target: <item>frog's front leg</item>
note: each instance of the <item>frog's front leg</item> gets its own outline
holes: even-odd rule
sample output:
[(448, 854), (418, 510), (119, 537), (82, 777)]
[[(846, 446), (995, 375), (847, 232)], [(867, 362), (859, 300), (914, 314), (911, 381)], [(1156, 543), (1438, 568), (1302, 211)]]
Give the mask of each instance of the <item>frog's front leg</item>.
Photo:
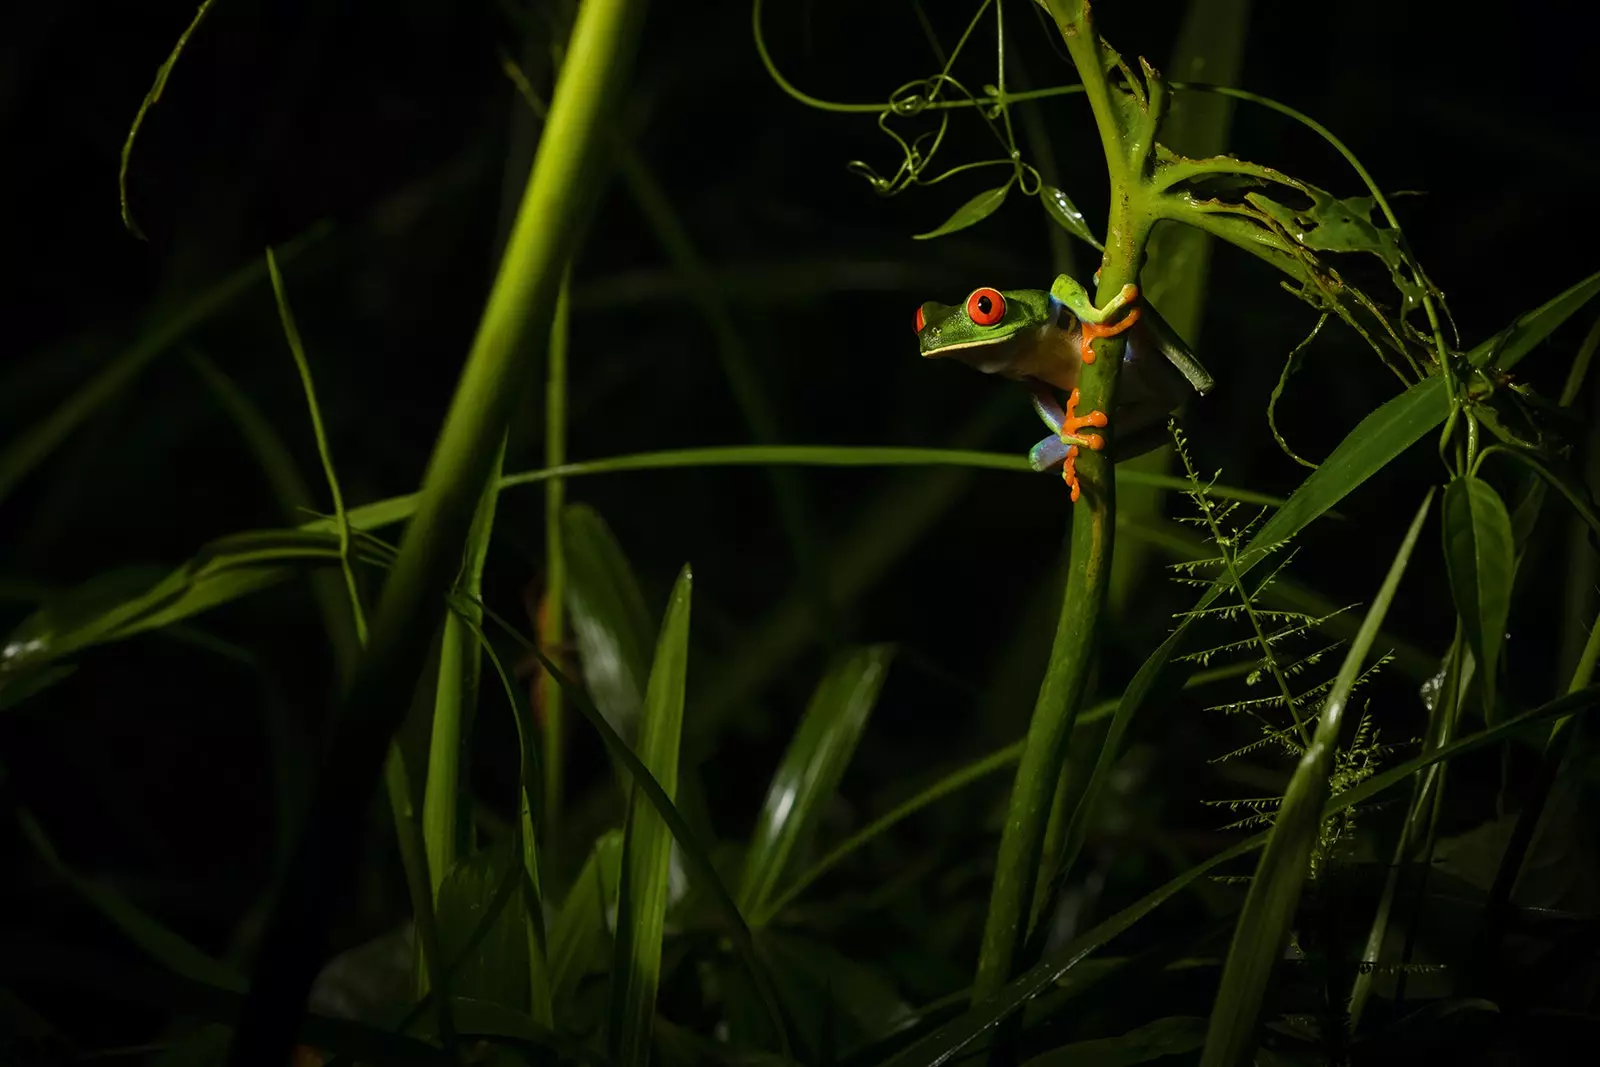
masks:
[[(1104, 448), (1104, 437), (1094, 433), (1079, 433), (1086, 427), (1104, 428), (1109, 422), (1104, 412), (1095, 410), (1081, 417), (1077, 413), (1080, 396), (1078, 388), (1073, 389), (1063, 411), (1050, 387), (1043, 382), (1029, 381), (1029, 386), (1035, 411), (1066, 448), (1061, 458), (1063, 478), (1070, 488), (1072, 501), (1077, 502), (1081, 493), (1076, 473), (1075, 462), (1078, 446), (1084, 446), (1098, 452)], [(1047, 448), (1048, 441), (1039, 443), (1030, 453), (1030, 464), (1041, 471), (1055, 464), (1058, 448)]]
[(1108, 321), (1124, 308), (1138, 300), (1138, 287), (1133, 284), (1125, 284), (1116, 296), (1103, 308), (1096, 308), (1085, 289), (1068, 275), (1059, 275), (1051, 287), (1051, 295), (1075, 315), (1080, 322), (1080, 350), (1083, 364), (1091, 364), (1096, 360), (1091, 344), (1097, 338), (1119, 335), (1139, 321), (1140, 313), (1138, 306), (1132, 306), (1120, 321), (1107, 325)]

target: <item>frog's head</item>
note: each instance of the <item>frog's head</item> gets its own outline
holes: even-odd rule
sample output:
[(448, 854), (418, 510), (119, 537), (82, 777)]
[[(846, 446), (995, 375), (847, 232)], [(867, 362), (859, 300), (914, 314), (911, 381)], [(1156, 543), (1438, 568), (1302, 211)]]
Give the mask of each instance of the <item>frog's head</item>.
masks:
[(918, 308), (916, 322), (920, 354), (926, 358), (953, 357), (985, 373), (1002, 372), (1036, 341), (1040, 329), (1055, 324), (1060, 307), (1047, 290), (1011, 290), (1003, 292), (992, 288), (980, 288), (973, 291), (962, 305), (950, 306), (928, 301)]

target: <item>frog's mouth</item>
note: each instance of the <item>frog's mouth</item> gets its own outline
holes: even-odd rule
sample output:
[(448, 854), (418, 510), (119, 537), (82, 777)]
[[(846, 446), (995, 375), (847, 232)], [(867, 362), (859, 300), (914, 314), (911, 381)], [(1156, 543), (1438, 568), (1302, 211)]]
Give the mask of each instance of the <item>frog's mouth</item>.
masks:
[(940, 358), (951, 357), (985, 374), (992, 374), (1002, 370), (1011, 362), (1005, 342), (1009, 338), (998, 338), (991, 340), (977, 340), (956, 344), (937, 346), (938, 332), (936, 327), (930, 329), (922, 345), (921, 355), (926, 358)]

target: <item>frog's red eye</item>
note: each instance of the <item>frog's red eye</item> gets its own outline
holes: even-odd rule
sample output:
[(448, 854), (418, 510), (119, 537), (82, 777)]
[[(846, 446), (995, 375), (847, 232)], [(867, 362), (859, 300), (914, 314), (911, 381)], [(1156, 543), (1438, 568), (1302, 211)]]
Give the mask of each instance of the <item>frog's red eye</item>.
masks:
[(967, 307), (968, 316), (976, 324), (982, 326), (994, 325), (1004, 317), (1006, 308), (1005, 300), (1001, 293), (991, 288), (980, 288), (969, 296)]
[(924, 313), (920, 304), (916, 313), (916, 332), (920, 333), (924, 329), (925, 323)]

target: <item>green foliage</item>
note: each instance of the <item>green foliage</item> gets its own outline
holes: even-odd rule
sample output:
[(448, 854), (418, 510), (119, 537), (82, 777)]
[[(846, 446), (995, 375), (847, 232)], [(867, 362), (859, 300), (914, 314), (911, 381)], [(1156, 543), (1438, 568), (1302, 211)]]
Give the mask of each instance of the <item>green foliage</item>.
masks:
[[(795, 89), (768, 48), (780, 12), (751, 0), (755, 50), (778, 88), (809, 108), (874, 118), (900, 157), (889, 173), (849, 163), (880, 196), (979, 179), (947, 220), (894, 246), (907, 263), (958, 248), (966, 281), (1018, 195), (1040, 197), (1043, 226), (1099, 252), (1096, 303), (1135, 282), (1191, 343), (1216, 302), (1265, 303), (1214, 291), (1211, 258), (1218, 241), (1269, 265), (1317, 320), (1269, 386), (1283, 346), (1250, 328), (1217, 371), (1304, 477), (1253, 462), (1241, 487), (1206, 478), (1214, 441), (1172, 428), (1183, 477), (1086, 453), (1064, 545), (1039, 546), (1022, 454), (988, 449), (1010, 409), (984, 406), (932, 446), (916, 401), (871, 397), (886, 444), (785, 444), (778, 398), (805, 391), (762, 338), (804, 333), (812, 407), (846, 403), (838, 347), (866, 327), (807, 262), (779, 262), (782, 287), (718, 259), (702, 201), (677, 201), (647, 135), (657, 83), (622, 98), (645, 15), (633, 0), (506, 8), (524, 40), (503, 66), (540, 141), (530, 169), (512, 153), (499, 263), (417, 493), (382, 498), (372, 474), (336, 476), (332, 444), (352, 381), (306, 315), (326, 411), (288, 294), (315, 291), (317, 274), (284, 273), (318, 230), (158, 313), (0, 447), (0, 503), (107, 410), (166, 352), (180, 349), (270, 487), (284, 527), (225, 535), (180, 525), (182, 565), (137, 566), (113, 535), (103, 557), (3, 583), (17, 619), (0, 645), (0, 710), (20, 729), (77, 714), (86, 676), (115, 655), (215, 655), (252, 669), (244, 700), (206, 693), (223, 715), (261, 703), (268, 746), (316, 781), (279, 836), (297, 845), (223, 946), (218, 915), (180, 924), (181, 897), (101, 875), (48, 812), (20, 801), (37, 776), (4, 780), (33, 877), (85, 914), (81, 937), (133, 950), (137, 968), (30, 940), (0, 963), (0, 1026), (52, 1033), (29, 983), (140, 1003), (160, 1013), (159, 1062), (281, 1063), (292, 1042), (364, 1062), (866, 1064), (1129, 1065), (1184, 1057), (1208, 1065), (1426, 1058), (1451, 1035), (1512, 1011), (1540, 968), (1517, 955), (1527, 941), (1558, 947), (1599, 908), (1586, 812), (1600, 618), (1574, 593), (1581, 651), (1555, 687), (1535, 679), (1522, 630), (1554, 574), (1548, 528), (1566, 521), (1569, 557), (1593, 566), (1597, 437), (1583, 391), (1600, 327), (1574, 353), (1559, 403), (1511, 372), (1565, 352), (1559, 329), (1600, 295), (1596, 273), (1468, 346), (1379, 184), (1340, 139), (1308, 116), (1228, 83), (1249, 40), (1248, 3), (1193, 0), (1170, 78), (1113, 50), (1082, 0), (974, 1), (970, 17), (912, 5), (935, 70), (867, 103), (831, 103)], [(693, 328), (643, 308), (649, 286), (629, 275), (583, 309), (588, 231), (612, 168), (670, 268)], [(748, 443), (666, 448), (688, 401), (649, 378), (648, 410), (612, 419), (594, 341), (671, 369), (682, 345), (721, 377), (695, 402), (726, 407)], [(1287, 416), (1315, 343), (1377, 353), (1386, 391), (1321, 442)], [(304, 395), (286, 409), (209, 333), (265, 278)], [(1247, 105), (1293, 121), (1345, 160), (1354, 176), (1308, 179), (1228, 153), (1230, 110)], [(1111, 190), (1104, 220), (1081, 211), (1085, 145), (1050, 144), (1065, 108), (1091, 117)], [(338, 917), (404, 949), (397, 991), (368, 956), (316, 956)], [(934, 547), (966, 525), (989, 612), (963, 612)], [(206, 0), (172, 50), (129, 129), (118, 174), (125, 225), (132, 143), (212, 1)], [(1103, 338), (1080, 380), (1086, 409), (1114, 396), (1123, 340)], [(1076, 68), (1079, 84), (1022, 89), (1020, 38)], [(968, 683), (992, 659), (1036, 693), (1030, 712)], [(246, 625), (272, 602), (302, 607), (309, 591), (322, 627), (275, 622), (268, 638)], [(1031, 642), (1013, 610), (1036, 586), (1048, 596), (1054, 639)], [(934, 656), (894, 630), (917, 614), (954, 637)], [(1221, 844), (1184, 832), (1198, 803), (1229, 810)], [(323, 515), (295, 456), (315, 445), (332, 511)], [(371, 995), (356, 1018), (337, 1019), (333, 975)], [(255, 651), (288, 634), (305, 681)], [(505, 621), (506, 573), (526, 590), (527, 627)], [(739, 554), (771, 530), (791, 570)], [(708, 483), (735, 521), (690, 513)], [(380, 779), (390, 808), (382, 836), (366, 820)], [(971, 130), (997, 149), (948, 166)], [(760, 467), (771, 498), (749, 498), (738, 467)], [(648, 452), (627, 452), (620, 426), (649, 428)], [(1421, 536), (1440, 488), (1440, 542)], [(651, 505), (622, 494), (675, 479)], [(139, 839), (110, 813), (102, 837)], [(357, 869), (375, 904), (351, 907)], [(1193, 508), (1172, 525), (1164, 492)], [(1147, 580), (1159, 553), (1176, 580)], [(95, 782), (116, 809), (116, 776)]]

